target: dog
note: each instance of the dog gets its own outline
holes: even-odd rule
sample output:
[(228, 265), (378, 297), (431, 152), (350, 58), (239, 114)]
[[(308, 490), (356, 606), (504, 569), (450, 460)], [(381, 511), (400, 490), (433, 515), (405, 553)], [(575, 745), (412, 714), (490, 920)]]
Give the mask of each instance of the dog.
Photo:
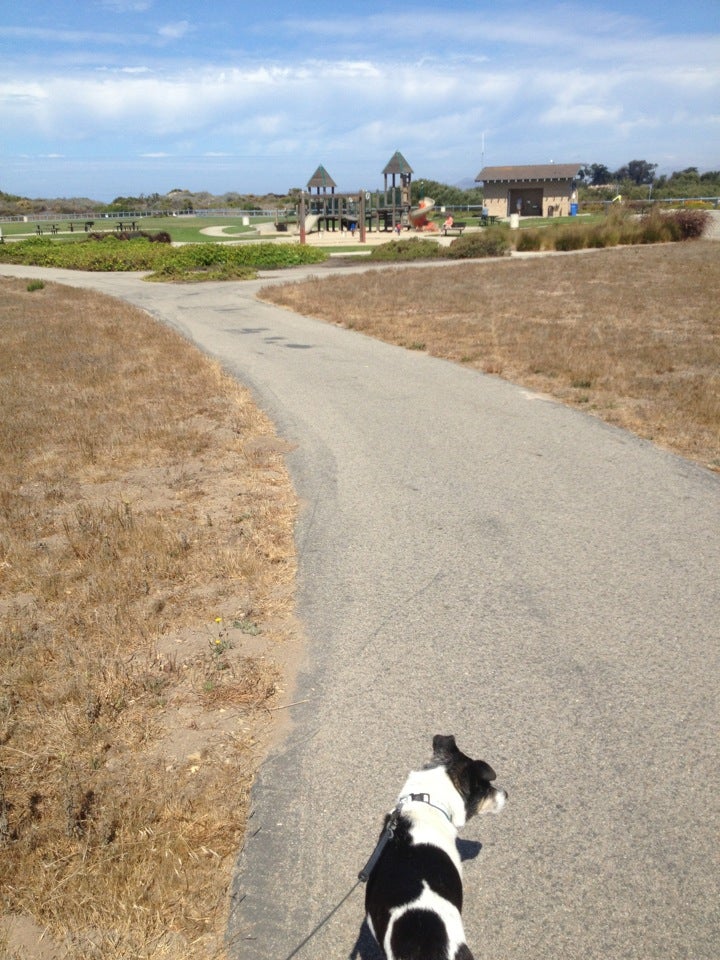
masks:
[(433, 739), (433, 757), (422, 770), (411, 772), (392, 811), (386, 817), (378, 845), (359, 879), (367, 881), (365, 904), (368, 926), (388, 960), (474, 960), (466, 943), (461, 915), (463, 897), (461, 860), (456, 843), (458, 830), (475, 814), (501, 811), (507, 800), (507, 792), (491, 785), (497, 775), (485, 761), (471, 759), (458, 749), (454, 736), (436, 735)]

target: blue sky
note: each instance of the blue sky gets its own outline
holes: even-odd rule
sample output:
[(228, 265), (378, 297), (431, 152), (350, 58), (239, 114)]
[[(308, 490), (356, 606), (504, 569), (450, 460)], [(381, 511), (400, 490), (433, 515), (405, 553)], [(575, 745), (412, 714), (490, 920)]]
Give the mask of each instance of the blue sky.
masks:
[(538, 3), (533, 0), (367, 0), (342, 4), (333, 0), (79, 0), (1, 1), (0, 15), (0, 190), (34, 197), (87, 196), (99, 200), (173, 190), (278, 194), (305, 184), (321, 163), (344, 191), (381, 187), (383, 168), (396, 149), (402, 151), (416, 177), (456, 183), (474, 180), (482, 165), (559, 162), (602, 163), (614, 169), (635, 158), (658, 164), (658, 173), (694, 166), (720, 170), (720, 1), (618, 0)]

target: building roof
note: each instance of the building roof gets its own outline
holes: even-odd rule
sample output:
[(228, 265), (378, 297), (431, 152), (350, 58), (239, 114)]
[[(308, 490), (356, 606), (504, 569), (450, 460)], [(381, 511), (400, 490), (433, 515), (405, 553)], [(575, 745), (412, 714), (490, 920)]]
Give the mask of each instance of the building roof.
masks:
[(405, 175), (412, 174), (413, 170), (400, 152), (396, 151), (382, 172), (385, 174), (398, 174)]
[(317, 187), (337, 187), (335, 182), (322, 165), (320, 165), (307, 183), (307, 187), (310, 189)]
[(570, 164), (555, 163), (551, 164), (506, 166), (488, 166), (483, 168), (475, 178), (476, 182), (514, 182), (571, 180), (577, 178), (582, 167), (580, 164)]

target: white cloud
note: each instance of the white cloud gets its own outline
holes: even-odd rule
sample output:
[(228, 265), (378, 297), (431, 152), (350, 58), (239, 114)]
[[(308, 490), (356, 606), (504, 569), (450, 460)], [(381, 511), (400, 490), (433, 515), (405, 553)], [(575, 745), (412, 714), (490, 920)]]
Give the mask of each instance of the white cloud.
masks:
[[(284, 57), (250, 56), (241, 45), (253, 27), (226, 42), (238, 44), (237, 55), (224, 54), (215, 63), (202, 22), (141, 18), (141, 35), (75, 30), (60, 35), (35, 28), (5, 28), (6, 37), (34, 44), (51, 41), (48, 54), (33, 60), (31, 73), (19, 58), (0, 80), (0, 122), (3, 159), (58, 150), (117, 158), (142, 155), (152, 166), (176, 170), (185, 157), (189, 169), (246, 163), (249, 176), (300, 182), (322, 161), (336, 180), (370, 185), (394, 150), (400, 148), (419, 176), (451, 180), (474, 175), (480, 167), (480, 140), (486, 134), (488, 163), (539, 162), (549, 158), (620, 164), (634, 154), (658, 163), (683, 140), (691, 163), (718, 166), (717, 104), (720, 100), (720, 42), (714, 35), (654, 37), (651, 24), (604, 10), (601, 22), (577, 15), (547, 16), (518, 10), (512, 18), (443, 11), (404, 18), (399, 33), (397, 13), (389, 9), (384, 15), (269, 22), (255, 33), (292, 46)], [(129, 14), (149, 10), (151, 4), (130, 0), (106, 0), (106, 9)]]
[(185, 36), (190, 29), (190, 24), (187, 20), (183, 20), (172, 23), (165, 24), (158, 29), (158, 33), (163, 39), (170, 40), (178, 40)]

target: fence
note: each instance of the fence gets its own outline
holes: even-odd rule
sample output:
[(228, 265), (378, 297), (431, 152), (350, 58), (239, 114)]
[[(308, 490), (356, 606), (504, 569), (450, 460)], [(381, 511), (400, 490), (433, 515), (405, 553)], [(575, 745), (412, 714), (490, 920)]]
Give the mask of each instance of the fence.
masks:
[(99, 221), (134, 220), (151, 218), (184, 217), (231, 217), (235, 218), (245, 216), (275, 218), (286, 214), (287, 209), (251, 210), (244, 210), (233, 208), (175, 211), (158, 210), (150, 211), (77, 212), (63, 213), (52, 211), (29, 213), (24, 215), (0, 216), (0, 221), (5, 223), (18, 222), (36, 223), (42, 222), (77, 221), (83, 222), (91, 220)]

